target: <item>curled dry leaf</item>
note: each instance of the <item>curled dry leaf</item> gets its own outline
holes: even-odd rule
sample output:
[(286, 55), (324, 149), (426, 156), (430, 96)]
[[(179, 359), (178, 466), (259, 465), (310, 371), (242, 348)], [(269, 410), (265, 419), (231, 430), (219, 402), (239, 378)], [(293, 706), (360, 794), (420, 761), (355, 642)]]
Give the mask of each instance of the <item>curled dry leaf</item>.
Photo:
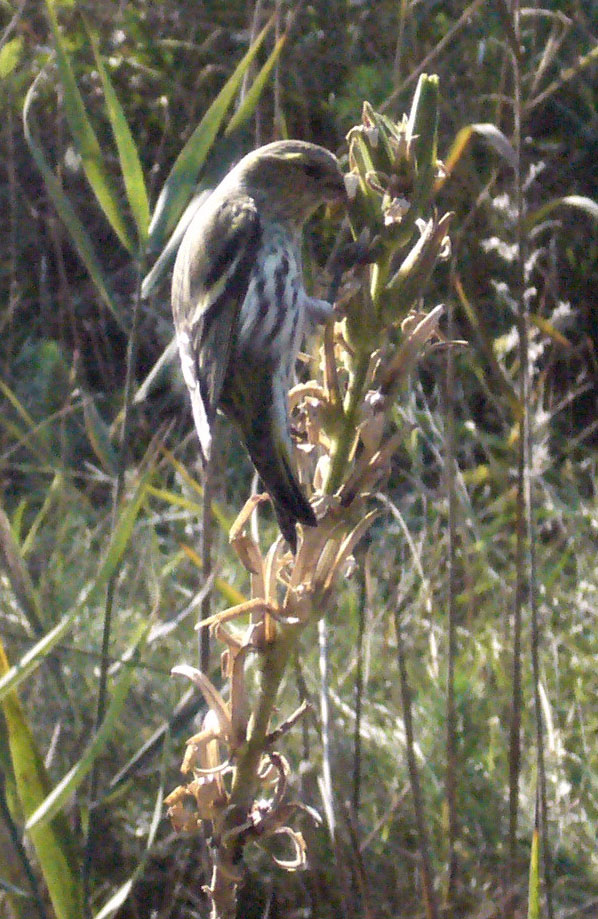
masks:
[(259, 504), (270, 500), (268, 493), (262, 493), (249, 498), (234, 522), (229, 533), (229, 541), (240, 559), (247, 570), (260, 578), (263, 570), (260, 549), (246, 529), (252, 514)]
[(253, 620), (256, 614), (265, 614), (276, 615), (276, 610), (272, 609), (269, 603), (260, 597), (257, 597), (216, 613), (197, 623), (195, 627), (198, 630), (209, 627), (213, 630), (216, 626), (220, 626), (227, 622), (241, 617), (250, 614)]
[[(205, 728), (200, 732), (187, 740), (185, 754), (181, 767), (181, 771), (184, 775), (191, 773), (194, 769), (213, 770), (221, 766), (217, 739), (223, 735), (217, 722), (216, 726)], [(213, 714), (210, 709), (209, 714)]]
[(425, 344), (433, 335), (437, 334), (438, 324), (444, 312), (444, 305), (438, 305), (429, 313), (424, 315), (402, 342), (392, 359), (383, 370), (380, 383), (380, 390), (383, 395), (390, 393), (400, 381), (404, 380), (411, 371)]
[(231, 770), (228, 761), (221, 761), (220, 745), (219, 740), (222, 736), (221, 726), (215, 711), (209, 710), (205, 716), (202, 731), (187, 741), (186, 751), (181, 770), (185, 774), (193, 773), (193, 780), (185, 786), (179, 786), (164, 800), (174, 829), (178, 832), (192, 832), (198, 829), (203, 820), (215, 820), (228, 802), (228, 796), (224, 784), (224, 775)]
[(323, 387), (314, 381), (309, 382), (296, 385), (289, 392), (289, 409), (291, 413), (301, 405), (305, 400), (310, 398), (321, 401), (327, 401), (326, 393)]
[(300, 831), (294, 830), (287, 826), (272, 831), (270, 835), (274, 837), (283, 836), (287, 838), (292, 844), (294, 851), (294, 856), (289, 859), (284, 859), (274, 855), (272, 852), (268, 851), (268, 853), (278, 867), (289, 872), (295, 872), (300, 870), (304, 870), (307, 866), (307, 849), (304, 838)]
[(167, 809), (167, 814), (171, 822), (174, 831), (178, 833), (191, 833), (197, 831), (201, 825), (201, 819), (195, 809), (191, 810), (188, 805), (195, 802), (195, 796), (184, 786), (178, 786), (166, 797), (164, 802)]
[(185, 676), (193, 682), (200, 690), (208, 706), (215, 714), (218, 720), (220, 730), (224, 736), (230, 736), (231, 726), (230, 711), (228, 706), (219, 692), (207, 676), (202, 671), (188, 665), (182, 664), (174, 667), (171, 671), (173, 675), (181, 675)]

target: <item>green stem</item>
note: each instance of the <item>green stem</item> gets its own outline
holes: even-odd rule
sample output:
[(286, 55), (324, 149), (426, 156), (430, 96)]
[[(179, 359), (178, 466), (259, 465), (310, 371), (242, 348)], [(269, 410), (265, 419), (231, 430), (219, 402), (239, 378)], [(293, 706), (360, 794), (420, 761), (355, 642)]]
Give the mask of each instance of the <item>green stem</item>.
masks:
[(291, 627), (280, 633), (265, 651), (263, 656), (261, 685), (250, 736), (239, 752), (231, 792), (230, 804), (247, 808), (253, 800), (255, 790), (256, 778), (260, 760), (265, 748), (265, 743), (270, 723), (270, 719), (276, 700), (281, 680), (300, 633), (300, 627)]
[(360, 352), (357, 357), (355, 366), (351, 380), (341, 431), (334, 445), (330, 469), (324, 492), (330, 495), (334, 493), (340, 486), (354, 441), (358, 418), (358, 411), (362, 400), (370, 358), (369, 352)]

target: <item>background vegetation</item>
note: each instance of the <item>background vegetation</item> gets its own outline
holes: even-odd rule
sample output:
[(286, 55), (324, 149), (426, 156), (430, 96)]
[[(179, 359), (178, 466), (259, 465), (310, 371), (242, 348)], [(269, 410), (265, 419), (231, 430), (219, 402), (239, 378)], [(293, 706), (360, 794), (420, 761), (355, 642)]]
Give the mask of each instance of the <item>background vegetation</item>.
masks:
[[(598, 786), (596, 626), (598, 511), (595, 494), (597, 373), (598, 5), (592, 0), (521, 9), (517, 36), (515, 10), (500, 2), (451, 3), (325, 0), (294, 5), (289, 23), (285, 3), (256, 60), (262, 66), (285, 28), (287, 39), (252, 118), (216, 142), (202, 176), (208, 185), (239, 152), (278, 136), (301, 136), (343, 153), (345, 132), (359, 120), (363, 99), (396, 118), (408, 109), (419, 71), (440, 75), (439, 154), (451, 167), (437, 198), (440, 211), (453, 210), (451, 260), (437, 269), (425, 304), (447, 303), (450, 338), (468, 340), (448, 368), (446, 350), (424, 359), (395, 412), (408, 433), (392, 466), (388, 511), (358, 551), (359, 569), (341, 592), (325, 633), (307, 633), (279, 704), (285, 715), (305, 696), (315, 709), (285, 740), (285, 750), (300, 778), (299, 795), (326, 817), (321, 829), (305, 829), (311, 864), (303, 874), (286, 875), (255, 854), (241, 916), (420, 916), (430, 909), (422, 895), (422, 824), (437, 894), (449, 915), (486, 918), (537, 908), (527, 886), (538, 790), (538, 739), (541, 734), (546, 802), (541, 915), (592, 916), (598, 911)], [(91, 31), (136, 142), (152, 209), (182, 147), (242, 58), (274, 5), (231, 2), (56, 2), (57, 34), (42, 2), (2, 3), (0, 330), (1, 638), (9, 663), (23, 668), (18, 692), (4, 697), (0, 856), (6, 915), (78, 915), (87, 894), (93, 915), (204, 917), (208, 860), (203, 841), (177, 836), (159, 816), (162, 790), (174, 788), (184, 738), (195, 730), (183, 714), (202, 703), (191, 694), (170, 740), (121, 770), (172, 714), (184, 691), (169, 669), (195, 655), (194, 623), (201, 600), (201, 494), (192, 476), (198, 455), (189, 407), (174, 363), (138, 392), (172, 336), (167, 276), (140, 305), (130, 450), (121, 451), (128, 343), (138, 282), (157, 256), (122, 244), (90, 188), (68, 116), (69, 93), (56, 59), (57, 40), (69, 58), (132, 240), (146, 231), (123, 183)], [(228, 426), (221, 425), (216, 501), (214, 608), (230, 606), (247, 592), (246, 573), (227, 546), (227, 531), (250, 487), (251, 471)], [(98, 290), (32, 156), (22, 125), (26, 93), (41, 70), (28, 126), (92, 242), (110, 293)], [(79, 879), (90, 818), (86, 785), (72, 782), (63, 815), (23, 835), (24, 820), (71, 769), (82, 778), (92, 764), (95, 843), (83, 892)], [(92, 750), (107, 588), (113, 605), (108, 730), (101, 750)], [(326, 291), (323, 269), (336, 229), (320, 220), (307, 239), (314, 287)], [(25, 652), (48, 634), (54, 643), (28, 675)], [(490, 123), (520, 152), (520, 182), (508, 148), (488, 129), (462, 130)], [(422, 801), (413, 801), (408, 750), (419, 774)], [(522, 724), (520, 775), (514, 757), (517, 716)], [(50, 906), (48, 872), (59, 880)]]

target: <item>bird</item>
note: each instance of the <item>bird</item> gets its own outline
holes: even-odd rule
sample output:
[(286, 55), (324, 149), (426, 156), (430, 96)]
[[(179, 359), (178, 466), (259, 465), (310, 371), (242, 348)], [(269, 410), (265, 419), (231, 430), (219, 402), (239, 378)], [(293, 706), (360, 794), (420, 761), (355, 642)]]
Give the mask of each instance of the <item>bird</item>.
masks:
[(319, 145), (299, 140), (284, 140), (267, 144), (246, 155), (232, 168), (197, 211), (182, 240), (176, 257), (172, 282), (172, 309), (183, 375), (188, 388), (203, 464), (207, 464), (211, 456), (214, 420), (218, 409), (233, 423), (270, 498), (281, 531), (295, 555), (297, 548), (296, 522), (313, 527), (318, 524), (313, 509), (300, 487), (293, 460), (288, 401), (298, 351), (308, 322), (324, 322), (333, 314), (332, 304), (308, 295), (304, 288), (301, 253), (303, 225), (323, 202), (347, 201), (342, 171), (335, 155)]

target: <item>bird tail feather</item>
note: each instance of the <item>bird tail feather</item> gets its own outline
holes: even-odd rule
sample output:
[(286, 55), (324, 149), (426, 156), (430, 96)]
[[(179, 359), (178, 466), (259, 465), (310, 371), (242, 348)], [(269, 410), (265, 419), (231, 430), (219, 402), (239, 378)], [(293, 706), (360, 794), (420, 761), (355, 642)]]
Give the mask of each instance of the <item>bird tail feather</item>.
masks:
[(265, 488), (271, 496), (278, 523), (282, 533), (295, 553), (297, 545), (296, 522), (313, 527), (318, 524), (313, 510), (302, 491), (292, 468), (290, 456), (286, 443), (280, 437), (272, 436), (272, 432), (262, 427), (261, 431), (246, 439), (248, 452)]
[(209, 461), (211, 453), (212, 441), (211, 424), (208, 418), (203, 401), (201, 397), (199, 386), (195, 386), (190, 392), (192, 409), (194, 422), (200, 445), (200, 454), (203, 466), (205, 467)]

